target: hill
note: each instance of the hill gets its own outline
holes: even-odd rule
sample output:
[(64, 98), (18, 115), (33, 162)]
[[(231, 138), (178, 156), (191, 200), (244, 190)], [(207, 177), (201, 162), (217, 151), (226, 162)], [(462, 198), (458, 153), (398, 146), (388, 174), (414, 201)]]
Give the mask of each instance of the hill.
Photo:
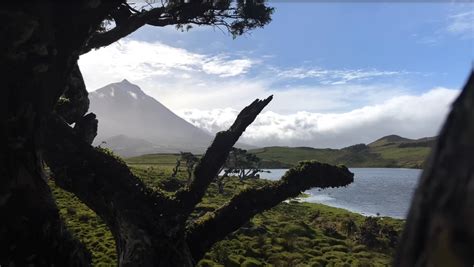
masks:
[(160, 153), (177, 152), (183, 150), (196, 152), (204, 152), (212, 140), (213, 136), (189, 123), (175, 114), (161, 103), (146, 94), (137, 86), (124, 79), (123, 81), (105, 86), (89, 94), (90, 104), (90, 110), (96, 114), (99, 121), (98, 135), (95, 140), (97, 145), (105, 141), (105, 146), (122, 156), (131, 156), (149, 153)]
[[(308, 160), (315, 160), (336, 165), (341, 164), (351, 167), (379, 167), (422, 168), (425, 161), (435, 141), (435, 137), (428, 137), (417, 139), (410, 139), (401, 137), (394, 135), (390, 135), (379, 139), (369, 144), (358, 144), (340, 149), (321, 149), (309, 147), (280, 147), (276, 146), (247, 150), (251, 153), (255, 154), (262, 159), (262, 168), (274, 169), (277, 168), (289, 168), (296, 165), (299, 161)], [(133, 166), (142, 165), (152, 165), (156, 164), (170, 166), (174, 166), (179, 155), (175, 153), (156, 153), (126, 158), (125, 161)]]
[(252, 153), (267, 161), (271, 161), (281, 162), (282, 166), (293, 165), (302, 160), (316, 160), (331, 164), (342, 164), (351, 167), (393, 167), (416, 168), (422, 168), (425, 161), (435, 141), (435, 137), (429, 137), (418, 139), (411, 139), (405, 138), (395, 135), (390, 135), (381, 138), (369, 144), (359, 144), (340, 149), (322, 149), (307, 147), (267, 147), (249, 150)]

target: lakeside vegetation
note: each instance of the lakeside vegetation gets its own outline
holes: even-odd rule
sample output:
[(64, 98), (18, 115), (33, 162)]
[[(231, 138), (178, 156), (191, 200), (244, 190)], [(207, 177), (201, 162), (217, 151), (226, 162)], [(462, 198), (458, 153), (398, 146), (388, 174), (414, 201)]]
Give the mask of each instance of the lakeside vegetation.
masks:
[[(403, 221), (386, 217), (375, 218), (367, 217), (341, 209), (318, 204), (299, 202), (290, 200), (256, 216), (240, 229), (214, 245), (210, 252), (199, 262), (199, 266), (332, 266), (386, 266), (390, 264), (399, 235), (403, 226)], [(69, 228), (87, 247), (93, 253), (93, 262), (95, 266), (114, 266), (116, 260), (115, 243), (110, 232), (100, 218), (73, 195), (52, 185), (53, 191), (58, 203), (61, 215)], [(180, 172), (175, 180), (170, 177), (176, 158), (169, 155), (160, 157), (163, 164), (153, 164), (157, 157), (151, 157), (147, 160), (128, 160), (129, 165), (134, 173), (152, 188), (171, 194), (186, 183), (186, 176), (185, 172)], [(249, 187), (260, 186), (270, 181), (255, 179), (240, 181), (236, 178), (229, 178), (225, 185), (224, 194), (219, 194), (215, 184), (211, 184), (203, 200), (194, 211), (193, 219), (219, 207), (240, 191)]]

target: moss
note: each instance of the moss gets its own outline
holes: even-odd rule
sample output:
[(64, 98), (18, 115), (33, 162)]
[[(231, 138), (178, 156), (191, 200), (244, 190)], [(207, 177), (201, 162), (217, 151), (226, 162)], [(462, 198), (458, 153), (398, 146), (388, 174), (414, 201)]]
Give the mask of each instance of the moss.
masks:
[(259, 261), (255, 259), (251, 258), (246, 258), (248, 259), (244, 259), (246, 260), (242, 262), (241, 266), (244, 267), (258, 267), (263, 266), (262, 262)]

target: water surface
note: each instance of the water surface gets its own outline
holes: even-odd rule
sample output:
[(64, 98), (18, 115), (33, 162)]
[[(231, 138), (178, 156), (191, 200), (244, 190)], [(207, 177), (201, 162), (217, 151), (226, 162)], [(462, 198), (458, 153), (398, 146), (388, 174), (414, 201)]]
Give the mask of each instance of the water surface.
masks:
[[(349, 210), (366, 215), (374, 215), (387, 216), (397, 218), (406, 218), (411, 201), (412, 196), (422, 170), (416, 169), (392, 168), (350, 168), (349, 170), (354, 173), (354, 182), (346, 187), (341, 188), (319, 189), (315, 188), (305, 192), (311, 196), (303, 200), (314, 203), (320, 203)], [(272, 180), (278, 180), (286, 171), (286, 169), (272, 169), (270, 173), (262, 173), (260, 177)]]

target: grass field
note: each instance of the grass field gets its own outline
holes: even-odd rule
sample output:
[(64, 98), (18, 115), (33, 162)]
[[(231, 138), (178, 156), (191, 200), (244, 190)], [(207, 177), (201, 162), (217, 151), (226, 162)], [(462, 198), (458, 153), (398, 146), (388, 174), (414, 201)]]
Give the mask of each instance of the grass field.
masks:
[[(322, 205), (289, 201), (256, 216), (244, 226), (220, 242), (216, 243), (200, 262), (198, 266), (389, 266), (399, 234), (403, 225), (403, 221), (389, 218), (368, 218), (340, 209)], [(114, 240), (110, 232), (98, 216), (71, 194), (52, 185), (60, 210), (61, 215), (65, 220), (68, 227), (87, 247), (93, 254), (93, 266), (114, 266), (116, 257)], [(169, 187), (171, 170), (176, 156), (170, 155), (157, 155), (127, 160), (135, 174), (141, 178), (149, 187), (165, 189), (171, 195), (176, 188)], [(265, 180), (248, 180), (242, 183), (235, 178), (231, 178), (225, 185), (224, 194), (218, 194), (216, 184), (211, 184), (203, 200), (192, 214), (195, 218), (219, 207), (241, 190), (247, 187), (260, 185), (270, 182)], [(185, 173), (180, 173), (179, 178), (184, 181)], [(158, 166), (157, 161), (164, 162)]]

